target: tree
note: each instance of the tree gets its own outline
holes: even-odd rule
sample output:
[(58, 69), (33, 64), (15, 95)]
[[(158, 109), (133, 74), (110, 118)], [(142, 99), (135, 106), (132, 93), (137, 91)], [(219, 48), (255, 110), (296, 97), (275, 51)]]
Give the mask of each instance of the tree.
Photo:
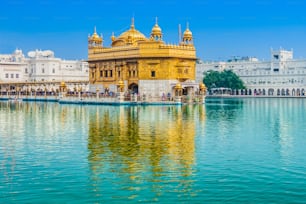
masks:
[(244, 83), (243, 82), (239, 77), (239, 76), (235, 74), (232, 70), (225, 70), (221, 72), (215, 71), (209, 71), (205, 73), (203, 80), (203, 82), (209, 90), (212, 88), (219, 88), (221, 87), (235, 89), (245, 89)]

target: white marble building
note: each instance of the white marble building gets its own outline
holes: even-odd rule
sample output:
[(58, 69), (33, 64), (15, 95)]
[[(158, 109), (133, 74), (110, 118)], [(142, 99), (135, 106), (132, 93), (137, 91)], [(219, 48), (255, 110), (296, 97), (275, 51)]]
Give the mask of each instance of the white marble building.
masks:
[(24, 55), (21, 50), (16, 49), (13, 54), (6, 54), (0, 55), (0, 83), (3, 82), (23, 82), (27, 80), (28, 80), (28, 76), (25, 73), (26, 68), (27, 70), (28, 65), (27, 61)]
[(88, 64), (86, 61), (64, 60), (59, 58), (55, 58), (53, 52), (49, 50), (43, 51), (35, 50), (37, 51), (30, 51), (28, 54), (28, 70), (26, 70), (29, 76), (29, 81), (76, 81), (81, 80), (79, 81), (84, 81), (89, 79), (88, 70)]
[(38, 50), (28, 52), (28, 57), (25, 57), (21, 50), (17, 50), (12, 54), (0, 55), (0, 83), (11, 82), (45, 82), (72, 81), (89, 81), (88, 68), (88, 64), (86, 61), (70, 60), (64, 60), (55, 57), (53, 51), (48, 50), (44, 51)]
[(203, 74), (210, 70), (221, 71), (226, 69), (234, 71), (244, 82), (248, 90), (237, 90), (234, 94), (253, 95), (282, 96), (305, 96), (306, 86), (306, 59), (293, 59), (293, 50), (289, 51), (281, 49), (279, 50), (271, 50), (271, 59), (267, 61), (261, 61), (253, 57), (234, 58), (227, 61), (213, 62), (198, 62), (196, 66), (196, 80), (199, 82), (203, 80)]

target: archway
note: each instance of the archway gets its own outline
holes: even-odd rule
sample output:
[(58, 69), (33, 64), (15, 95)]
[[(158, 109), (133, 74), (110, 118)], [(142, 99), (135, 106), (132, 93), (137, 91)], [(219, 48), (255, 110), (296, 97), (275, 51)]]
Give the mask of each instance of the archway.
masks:
[(269, 96), (273, 96), (274, 92), (274, 90), (275, 89), (272, 88), (268, 89), (268, 94)]
[(292, 96), (293, 96), (297, 95), (295, 93), (295, 89), (292, 89)]
[(285, 96), (286, 92), (285, 93), (285, 89), (282, 89), (281, 91), (281, 95), (284, 96)]
[(300, 96), (301, 94), (300, 89), (297, 89), (297, 96)]
[(128, 86), (128, 87), (132, 94), (136, 94), (134, 93), (138, 94), (138, 84), (134, 83), (133, 83)]

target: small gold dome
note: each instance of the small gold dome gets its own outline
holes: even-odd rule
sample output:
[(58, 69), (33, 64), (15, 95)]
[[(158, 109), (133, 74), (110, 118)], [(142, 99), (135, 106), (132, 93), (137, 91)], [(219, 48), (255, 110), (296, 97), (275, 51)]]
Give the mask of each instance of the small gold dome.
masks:
[(183, 37), (186, 38), (192, 38), (192, 33), (189, 29), (188, 27), (184, 32)]
[(161, 35), (162, 33), (162, 31), (158, 24), (156, 23), (152, 29), (151, 35)]
[(189, 29), (189, 25), (187, 22), (187, 26), (186, 29), (183, 34), (183, 41), (188, 44), (192, 42), (193, 36), (192, 38), (192, 33)]
[(97, 33), (95, 33), (90, 37), (94, 40), (99, 40), (100, 38)]
[(158, 24), (157, 17), (156, 18), (156, 22), (152, 29), (151, 34), (151, 41), (152, 39), (157, 40), (161, 40), (162, 38), (162, 31)]
[(60, 86), (65, 87), (66, 85), (64, 81), (63, 80), (60, 84)]
[(89, 41), (98, 42), (96, 43), (101, 43), (102, 41), (102, 37), (99, 36), (96, 31), (96, 26), (94, 29), (94, 32), (92, 36), (90, 38), (89, 36)]
[(200, 89), (201, 90), (205, 90), (206, 88), (205, 84), (203, 83), (202, 83), (199, 85)]
[(124, 83), (121, 79), (118, 83), (119, 88), (120, 87), (124, 87)]
[(182, 87), (180, 83), (177, 83), (175, 87), (175, 89), (182, 89)]

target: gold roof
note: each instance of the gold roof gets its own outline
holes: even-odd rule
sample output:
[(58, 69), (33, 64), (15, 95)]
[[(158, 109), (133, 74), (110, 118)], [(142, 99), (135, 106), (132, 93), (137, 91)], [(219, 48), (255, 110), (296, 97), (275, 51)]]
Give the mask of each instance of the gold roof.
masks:
[[(132, 23), (129, 30), (126, 31), (119, 35), (119, 37), (115, 39), (113, 39), (113, 45), (116, 46), (116, 42), (121, 41), (121, 42), (123, 41), (126, 45), (126, 43), (131, 44), (133, 44), (138, 41), (144, 41), (148, 40), (145, 36), (144, 34), (143, 34), (139, 31), (135, 29), (134, 23), (134, 19), (132, 19)], [(118, 43), (118, 45), (122, 45), (122, 43)]]
[(131, 38), (136, 39), (146, 39), (146, 37), (140, 32), (134, 28), (129, 29), (128, 31), (126, 31), (119, 36), (118, 39), (127, 39), (131, 37)]

